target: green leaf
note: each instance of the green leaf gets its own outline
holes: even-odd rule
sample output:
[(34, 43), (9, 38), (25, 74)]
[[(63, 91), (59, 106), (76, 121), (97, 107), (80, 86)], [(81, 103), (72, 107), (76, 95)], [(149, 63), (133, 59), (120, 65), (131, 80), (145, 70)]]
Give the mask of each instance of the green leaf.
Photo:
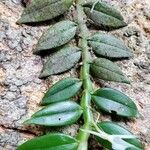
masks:
[[(98, 124), (99, 128), (103, 130), (105, 132), (111, 135), (132, 135), (129, 131), (122, 127), (121, 126), (109, 121), (106, 121), (102, 122)], [(141, 144), (138, 139), (134, 138), (135, 139), (124, 139), (125, 143), (124, 144), (126, 143), (126, 145), (129, 144), (129, 147), (125, 150), (141, 150), (143, 149)], [(114, 149), (112, 147), (112, 145), (114, 143), (111, 143), (108, 141), (98, 137), (97, 139), (101, 145), (110, 150)], [(114, 141), (117, 143), (122, 145), (123, 147), (123, 143), (120, 143), (119, 143), (120, 141), (119, 139), (118, 141)], [(120, 149), (123, 150), (123, 148)]]
[(83, 112), (81, 107), (76, 103), (72, 101), (64, 101), (66, 102), (62, 102), (54, 103), (50, 105), (45, 107), (39, 111), (34, 114), (31, 119), (28, 120), (23, 123), (27, 124), (32, 124), (48, 126), (63, 126), (70, 125), (76, 122), (80, 117), (82, 113)]
[(64, 47), (58, 51), (53, 54), (54, 55), (49, 56), (48, 60), (44, 66), (41, 74), (39, 78), (42, 78), (47, 77), (51, 75), (58, 74), (66, 71), (70, 69), (75, 66), (75, 64), (79, 61), (81, 56), (81, 52), (79, 48), (74, 46), (66, 46)]
[(97, 25), (102, 27), (106, 29), (115, 29), (123, 27), (127, 25), (123, 20), (123, 18), (119, 12), (114, 8), (110, 5), (102, 2), (93, 3), (91, 2), (89, 3), (84, 5), (84, 10), (87, 16)]
[(42, 36), (38, 42), (38, 43), (35, 50), (34, 49), (34, 54), (38, 54), (42, 51), (58, 47), (63, 45), (70, 41), (75, 35), (77, 27), (75, 23), (71, 21), (67, 20), (63, 21), (62, 21), (58, 23), (57, 23), (49, 28)]
[(89, 39), (88, 44), (92, 47), (94, 51), (97, 55), (106, 57), (111, 58), (127, 58), (132, 56), (132, 54), (130, 50), (130, 49), (127, 48), (122, 41), (114, 37), (114, 36), (102, 33), (98, 33), (94, 35)]
[(134, 102), (127, 96), (121, 92), (110, 88), (102, 88), (98, 90), (92, 95), (92, 98), (97, 107), (100, 109), (110, 113), (115, 112), (117, 113), (117, 115), (128, 117), (135, 117), (137, 114), (137, 108)]
[(74, 2), (71, 0), (41, 0), (43, 1), (39, 0), (32, 0), (30, 4), (26, 6), (28, 7), (26, 8), (25, 8), (22, 14), (20, 19), (17, 22), (18, 24), (27, 23), (37, 22), (46, 21), (54, 18), (62, 14), (68, 10), (72, 4)]
[(74, 138), (70, 136), (64, 134), (58, 133), (51, 133), (53, 134), (49, 134), (35, 138), (28, 141), (23, 144), (16, 149), (18, 150), (76, 150), (78, 146), (78, 141)]
[(110, 81), (121, 82), (126, 83), (130, 83), (128, 79), (124, 76), (121, 70), (120, 70), (118, 66), (111, 61), (104, 58), (97, 58), (99, 59), (95, 59), (92, 63), (90, 69), (93, 76), (97, 78)]
[(63, 79), (58, 82), (51, 87), (49, 89), (44, 96), (42, 100), (42, 105), (46, 105), (52, 103), (66, 100), (74, 96), (81, 88), (82, 84), (81, 80), (80, 80), (76, 78), (66, 78), (64, 79)]

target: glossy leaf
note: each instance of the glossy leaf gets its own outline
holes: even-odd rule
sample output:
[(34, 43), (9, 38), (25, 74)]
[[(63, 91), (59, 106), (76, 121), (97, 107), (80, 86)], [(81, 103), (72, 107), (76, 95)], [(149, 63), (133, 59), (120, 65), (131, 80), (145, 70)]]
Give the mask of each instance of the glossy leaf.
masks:
[(26, 8), (25, 8), (22, 14), (20, 19), (16, 22), (20, 24), (24, 23), (28, 23), (37, 22), (46, 21), (54, 18), (62, 14), (68, 10), (72, 4), (74, 2), (71, 0), (66, 0), (68, 1), (64, 0), (32, 0), (30, 4), (26, 6), (28, 7)]
[[(115, 123), (107, 121), (105, 121), (98, 124), (98, 125), (100, 128), (101, 129), (105, 132), (111, 135), (132, 135), (129, 131), (119, 125), (118, 125)], [(122, 139), (122, 142), (121, 140), (117, 140), (115, 141), (117, 145), (118, 142), (118, 145), (122, 146), (122, 148), (119, 149), (123, 150), (123, 145), (123, 144), (125, 145), (129, 147), (125, 150), (141, 150), (143, 149), (141, 144), (138, 139), (134, 138), (135, 139), (124, 139), (125, 144)], [(108, 141), (98, 137), (97, 139), (101, 145), (110, 150), (114, 149), (112, 147), (112, 145), (114, 143), (111, 143)], [(122, 143), (119, 143), (120, 142)]]
[(130, 49), (127, 48), (122, 41), (111, 35), (106, 34), (102, 33), (98, 33), (96, 34), (89, 39), (88, 44), (92, 47), (94, 51), (97, 55), (106, 57), (111, 58), (127, 58), (132, 56), (132, 54), (130, 50)]
[(35, 138), (28, 141), (23, 144), (16, 149), (18, 150), (76, 150), (78, 146), (78, 141), (74, 138), (70, 136), (64, 134), (58, 133), (51, 133), (53, 134), (49, 134)]
[(64, 47), (58, 51), (53, 54), (54, 55), (49, 56), (48, 60), (44, 66), (42, 72), (40, 76), (40, 78), (48, 77), (48, 76), (61, 73), (66, 71), (70, 69), (75, 66), (75, 64), (79, 61), (81, 56), (81, 52), (79, 48), (74, 46), (66, 46)]
[(123, 18), (119, 12), (114, 8), (110, 5), (103, 2), (98, 2), (94, 4), (95, 3), (90, 2), (90, 3), (84, 5), (84, 10), (87, 16), (97, 25), (107, 29), (115, 29), (120, 28), (126, 26), (126, 24), (123, 20)]
[(118, 66), (111, 61), (104, 58), (97, 58), (99, 59), (95, 59), (91, 65), (90, 69), (93, 76), (97, 78), (109, 81), (121, 82), (126, 83), (130, 83), (128, 79), (124, 76), (121, 70), (120, 70)]
[(121, 92), (114, 89), (108, 88), (102, 88), (98, 90), (92, 95), (92, 98), (97, 107), (100, 109), (110, 113), (115, 112), (116, 112), (117, 115), (128, 117), (135, 117), (137, 114), (137, 108), (133, 101), (127, 96)]
[(62, 21), (58, 23), (57, 23), (49, 28), (42, 36), (38, 42), (38, 43), (35, 50), (34, 49), (34, 54), (37, 54), (41, 52), (42, 51), (58, 47), (65, 44), (71, 40), (75, 35), (76, 31), (77, 28), (75, 23), (71, 21), (67, 20), (66, 21)]
[(25, 124), (32, 124), (48, 126), (64, 126), (72, 124), (76, 122), (80, 117), (82, 113), (82, 108), (76, 103), (72, 101), (66, 101), (64, 102), (54, 103), (50, 105), (45, 107), (41, 110), (35, 113), (32, 117), (32, 118), (26, 121), (25, 120)]
[(68, 99), (74, 96), (80, 89), (82, 85), (82, 84), (81, 80), (80, 80), (76, 78), (67, 78), (63, 79), (58, 82), (51, 87), (49, 89), (44, 96), (42, 100), (42, 105), (46, 105), (52, 103), (60, 101), (63, 101)]

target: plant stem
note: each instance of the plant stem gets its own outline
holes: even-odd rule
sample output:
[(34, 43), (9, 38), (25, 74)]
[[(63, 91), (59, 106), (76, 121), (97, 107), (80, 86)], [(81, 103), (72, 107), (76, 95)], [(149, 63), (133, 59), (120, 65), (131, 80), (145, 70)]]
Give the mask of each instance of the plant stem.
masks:
[[(79, 30), (79, 38), (80, 36), (79, 44), (80, 48), (81, 46), (82, 52), (82, 63), (80, 78), (82, 79), (83, 83), (83, 92), (81, 100), (81, 105), (83, 109), (83, 114), (84, 124), (82, 128), (82, 129), (89, 130), (91, 127), (92, 121), (93, 123), (93, 118), (92, 113), (90, 109), (91, 99), (92, 85), (90, 78), (89, 72), (90, 66), (89, 61), (90, 63), (90, 54), (88, 50), (89, 49), (88, 46), (87, 39), (89, 35), (89, 32), (86, 26), (84, 19), (84, 14), (83, 7), (79, 4), (77, 4), (77, 19)], [(78, 139), (80, 143), (79, 144), (78, 150), (87, 150), (88, 148), (88, 139), (90, 134), (85, 132), (81, 130), (80, 130), (78, 135), (77, 138)]]

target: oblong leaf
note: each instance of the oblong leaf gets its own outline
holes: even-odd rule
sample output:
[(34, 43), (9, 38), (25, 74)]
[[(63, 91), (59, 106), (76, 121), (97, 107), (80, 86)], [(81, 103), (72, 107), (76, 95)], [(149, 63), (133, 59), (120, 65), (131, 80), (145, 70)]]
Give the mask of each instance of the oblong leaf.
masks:
[[(104, 122), (98, 123), (99, 128), (103, 130), (105, 132), (111, 135), (131, 135), (133, 134), (121, 126), (109, 121), (102, 121)], [(128, 149), (126, 150), (141, 150), (143, 149), (141, 144), (139, 140), (135, 138), (131, 139), (124, 139), (124, 141), (126, 141), (130, 145)], [(108, 149), (112, 150), (112, 143), (111, 143), (108, 141), (98, 137), (97, 139), (101, 145)]]
[(64, 102), (54, 103), (50, 105), (45, 107), (39, 111), (34, 114), (31, 119), (30, 119), (26, 121), (25, 120), (25, 124), (32, 124), (48, 126), (64, 126), (72, 124), (76, 122), (80, 117), (82, 113), (83, 112), (81, 107), (76, 103), (72, 101), (66, 101)]
[(43, 1), (39, 0), (32, 0), (30, 4), (26, 6), (28, 7), (26, 8), (25, 8), (22, 14), (20, 19), (17, 22), (18, 24), (27, 23), (37, 22), (46, 21), (54, 18), (62, 14), (68, 10), (72, 4), (74, 2), (71, 0), (41, 0)]
[(74, 138), (68, 135), (63, 134), (59, 133), (51, 133), (53, 134), (49, 134), (35, 138), (28, 141), (18, 147), (17, 150), (66, 150), (64, 149), (71, 150), (76, 150), (78, 146), (78, 141)]
[(110, 88), (100, 88), (102, 89), (98, 89), (92, 96), (92, 98), (97, 107), (100, 109), (110, 113), (115, 112), (116, 112), (117, 115), (128, 117), (133, 117), (137, 116), (137, 108), (134, 102), (127, 96), (121, 92), (117, 90)]
[(76, 27), (77, 28), (75, 23), (71, 21), (67, 20), (63, 21), (62, 21), (58, 23), (57, 23), (49, 28), (41, 37), (40, 40), (39, 40), (35, 50), (34, 49), (34, 54), (37, 54), (44, 50), (46, 50), (58, 47), (59, 46), (63, 45), (70, 41), (75, 35), (76, 31)]
[(95, 4), (91, 2), (89, 3), (84, 5), (84, 10), (87, 16), (97, 25), (102, 27), (106, 29), (115, 29), (123, 27), (127, 25), (123, 20), (123, 18), (119, 12), (114, 8), (110, 5), (103, 2), (98, 2)]
[(38, 77), (41, 78), (48, 77), (48, 76), (61, 73), (66, 71), (70, 69), (75, 66), (75, 64), (79, 61), (81, 56), (81, 52), (79, 48), (74, 46), (66, 46), (64, 47), (58, 51), (53, 54), (54, 55), (49, 56), (48, 60), (44, 66), (40, 76)]
[(80, 80), (76, 78), (66, 78), (64, 79), (63, 79), (59, 81), (55, 84), (47, 91), (42, 100), (42, 105), (46, 105), (52, 103), (66, 100), (74, 96), (80, 89), (82, 85), (82, 84), (81, 80)]
[(92, 63), (90, 67), (91, 72), (94, 77), (105, 80), (110, 81), (121, 82), (126, 83), (130, 83), (128, 79), (124, 76), (122, 72), (116, 64), (115, 64), (111, 61), (104, 58), (97, 58), (99, 59), (95, 59)]
[(127, 58), (132, 56), (132, 54), (129, 48), (125, 46), (123, 42), (115, 37), (114, 36), (102, 33), (98, 33), (94, 35), (89, 39), (88, 43), (92, 48), (97, 55), (106, 57), (111, 58)]

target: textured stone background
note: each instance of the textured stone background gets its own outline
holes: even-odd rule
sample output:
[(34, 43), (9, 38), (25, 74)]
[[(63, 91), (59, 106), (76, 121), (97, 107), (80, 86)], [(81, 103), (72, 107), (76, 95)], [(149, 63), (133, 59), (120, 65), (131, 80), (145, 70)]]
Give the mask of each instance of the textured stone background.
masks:
[[(32, 51), (40, 36), (47, 27), (44, 26), (34, 27), (23, 25), (19, 26), (15, 23), (22, 13), (23, 7), (21, 4), (21, 0), (0, 0), (0, 150), (12, 150), (16, 149), (17, 145), (20, 144), (26, 140), (49, 131), (54, 130), (46, 128), (23, 126), (22, 122), (31, 116), (36, 111), (40, 108), (38, 105), (44, 93), (50, 85), (54, 83), (63, 77), (76, 75), (74, 68), (70, 72), (63, 75), (53, 76), (44, 81), (37, 79), (42, 66), (42, 62), (41, 58), (32, 54)], [(117, 62), (124, 72), (129, 77), (132, 82), (132, 85), (127, 85), (115, 83), (101, 83), (101, 85), (113, 87), (124, 92), (134, 99), (138, 107), (140, 114), (138, 119), (134, 120), (121, 120), (118, 118), (111, 118), (115, 121), (117, 121), (125, 126), (140, 138), (144, 146), (145, 150), (150, 150), (150, 72), (150, 0), (107, 0), (121, 10), (122, 13), (129, 25), (121, 30), (114, 31), (111, 33), (118, 36), (134, 51), (134, 57), (130, 60), (125, 60), (121, 62)], [(75, 135), (79, 126), (77, 124), (62, 129), (58, 129), (71, 135)], [(108, 115), (100, 119), (106, 120), (109, 119)], [(97, 145), (89, 149), (96, 150)]]

